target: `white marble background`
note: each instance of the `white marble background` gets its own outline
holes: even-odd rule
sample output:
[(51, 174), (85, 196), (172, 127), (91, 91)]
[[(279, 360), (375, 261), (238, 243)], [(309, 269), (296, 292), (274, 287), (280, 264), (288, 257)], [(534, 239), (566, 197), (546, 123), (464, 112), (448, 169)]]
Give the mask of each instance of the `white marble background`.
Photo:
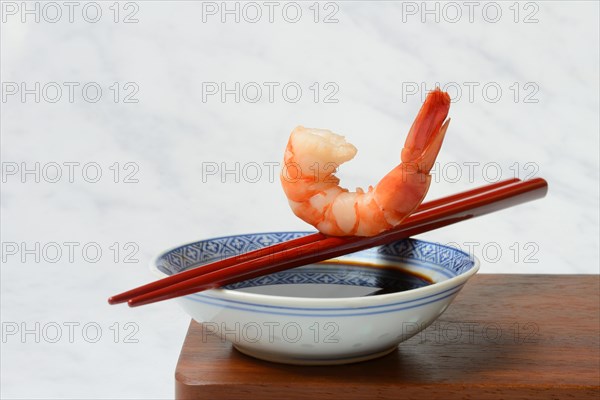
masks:
[[(447, 3), (436, 3), (440, 14), (423, 14), (422, 2), (321, 2), (316, 24), (313, 2), (301, 3), (301, 21), (292, 24), (283, 18), (284, 3), (278, 3), (270, 24), (267, 5), (258, 2), (263, 18), (252, 24), (256, 9), (239, 2), (240, 23), (231, 14), (221, 23), (222, 3), (150, 1), (117, 4), (119, 22), (114, 22), (115, 8), (112, 2), (97, 2), (103, 14), (95, 24), (82, 18), (94, 18), (95, 5), (78, 4), (69, 23), (68, 8), (59, 2), (63, 18), (52, 24), (57, 12), (43, 3), (26, 2), (28, 8), (40, 7), (40, 21), (23, 12), (21, 2), (4, 2), (1, 35), (1, 152), (3, 175), (1, 206), (3, 254), (1, 277), (2, 350), (1, 355), (1, 398), (172, 398), (174, 369), (189, 318), (171, 302), (135, 309), (107, 306), (107, 296), (151, 280), (146, 265), (155, 254), (174, 245), (216, 235), (310, 228), (291, 214), (277, 180), (269, 179), (267, 163), (280, 162), (289, 131), (296, 125), (327, 128), (343, 134), (360, 149), (357, 158), (341, 169), (342, 182), (351, 187), (372, 184), (397, 162), (403, 139), (425, 93), (411, 91), (415, 85), (430, 89), (439, 81), (453, 94), (452, 120), (429, 199), (494, 180), (498, 165), (503, 177), (540, 175), (550, 181), (550, 194), (543, 200), (424, 235), (427, 239), (466, 246), (471, 242), (482, 261), (481, 273), (598, 273), (599, 30), (597, 2), (514, 2), (478, 3), (469, 22), (469, 8), (458, 1), (460, 16)], [(233, 95), (203, 97), (203, 82), (258, 83), (264, 88), (261, 100), (252, 104), (253, 90), (236, 103)], [(85, 181), (81, 166), (92, 161), (101, 166), (102, 176), (97, 184)], [(290, 81), (300, 86), (303, 94), (294, 104), (282, 97), (281, 87)], [(94, 104), (82, 96), (81, 86), (91, 82), (103, 88), (100, 100)], [(240, 174), (201, 176), (212, 164), (232, 169), (240, 162)], [(11, 94), (17, 84), (33, 89), (40, 82), (40, 102), (31, 95)], [(93, 246), (85, 259), (80, 249), (89, 243), (102, 249), (101, 259), (93, 263)], [(137, 86), (136, 103), (122, 102), (134, 86), (123, 86), (130, 81)], [(272, 103), (263, 82), (278, 82)], [(49, 182), (55, 175), (54, 162), (62, 166), (63, 177), (56, 183)], [(34, 168), (40, 162), (40, 182), (21, 168)], [(336, 103), (325, 103), (322, 98), (337, 86)], [(262, 176), (253, 184), (254, 171), (248, 162), (260, 164)], [(70, 183), (66, 163), (78, 162)], [(73, 103), (64, 82), (75, 82)], [(116, 81), (120, 89), (116, 104), (110, 88)], [(65, 242), (78, 243), (71, 260)], [(58, 243), (64, 254), (54, 262), (56, 248), (48, 243)], [(56, 94), (53, 82), (62, 87), (62, 97), (52, 104)], [(313, 97), (315, 81), (321, 90), (317, 103)], [(110, 166), (119, 163), (118, 184)], [(137, 183), (122, 182), (130, 171)], [(39, 243), (38, 254), (23, 253)], [(128, 332), (139, 343), (125, 343)], [(293, 4), (284, 16), (295, 18)], [(103, 330), (94, 344), (95, 326)], [(327, 14), (338, 23), (323, 23)], [(123, 23), (127, 14), (138, 22)], [(502, 92), (494, 103), (498, 86)]]

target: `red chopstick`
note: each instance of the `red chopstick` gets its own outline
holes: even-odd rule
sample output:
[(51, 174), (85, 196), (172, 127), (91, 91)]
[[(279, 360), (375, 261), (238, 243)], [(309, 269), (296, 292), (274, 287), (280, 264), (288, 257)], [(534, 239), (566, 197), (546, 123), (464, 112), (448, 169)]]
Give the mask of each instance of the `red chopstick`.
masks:
[[(107, 300), (111, 304), (116, 304), (125, 302), (135, 297), (199, 276), (199, 274), (204, 274), (215, 271), (248, 261), (267, 256), (271, 256), (277, 253), (295, 248), (326, 239), (326, 235), (318, 232), (287, 241), (231, 257), (196, 268), (181, 272), (171, 276), (130, 290), (111, 297)], [(454, 201), (500, 188), (521, 181), (515, 178), (502, 181), (441, 198), (420, 205), (415, 213), (422, 212)]]
[(320, 241), (307, 244), (271, 255), (262, 257), (201, 275), (130, 299), (127, 303), (133, 307), (182, 296), (275, 272), (336, 257), (364, 249), (385, 244), (434, 229), (503, 209), (545, 196), (547, 189), (547, 182), (539, 177), (528, 181), (514, 183), (438, 206), (410, 216), (396, 229), (371, 237), (327, 237)]

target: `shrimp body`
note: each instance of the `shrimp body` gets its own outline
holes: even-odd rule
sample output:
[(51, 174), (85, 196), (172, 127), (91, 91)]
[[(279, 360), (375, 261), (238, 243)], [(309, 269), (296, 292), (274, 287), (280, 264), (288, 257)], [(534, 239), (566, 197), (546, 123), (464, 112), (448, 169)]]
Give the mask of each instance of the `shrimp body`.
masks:
[(429, 173), (434, 164), (449, 123), (446, 119), (450, 104), (450, 98), (447, 93), (437, 89), (429, 93), (410, 130), (401, 154), (401, 163), (380, 180), (374, 187), (370, 186), (366, 192), (358, 187), (355, 193), (340, 186), (340, 181), (334, 174), (338, 166), (351, 160), (358, 150), (343, 137), (328, 130), (305, 128), (299, 125), (291, 134), (284, 154), (284, 166), (280, 176), (283, 188), (293, 212), (304, 221), (314, 226), (322, 233), (335, 236), (372, 236), (397, 226), (421, 204), (429, 188), (431, 179)]

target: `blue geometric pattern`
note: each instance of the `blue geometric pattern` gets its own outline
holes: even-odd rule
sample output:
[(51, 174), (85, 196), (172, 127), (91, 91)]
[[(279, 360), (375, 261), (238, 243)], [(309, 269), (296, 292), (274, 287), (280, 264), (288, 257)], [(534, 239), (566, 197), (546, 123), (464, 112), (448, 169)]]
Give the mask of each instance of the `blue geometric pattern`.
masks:
[(312, 232), (280, 232), (278, 233), (269, 233), (238, 235), (218, 238), (200, 241), (193, 243), (184, 245), (170, 251), (159, 257), (158, 262), (158, 268), (163, 272), (170, 275), (184, 270), (245, 253), (254, 250), (264, 247), (310, 234)]
[(406, 239), (398, 241), (377, 248), (378, 254), (388, 257), (392, 257), (396, 259), (420, 261), (426, 261), (441, 266), (445, 269), (451, 271), (453, 276), (459, 275), (473, 267), (474, 261), (468, 254), (457, 249), (439, 244), (412, 239)]
[[(273, 284), (321, 283), (353, 285), (384, 288), (388, 290), (405, 290), (424, 286), (424, 281), (416, 277), (391, 272), (383, 269), (336, 265), (332, 268), (320, 267), (292, 269), (256, 278), (226, 286), (227, 289)], [(200, 241), (182, 246), (169, 251), (158, 258), (157, 263), (159, 270), (170, 275), (205, 264), (238, 255), (257, 249), (310, 234), (312, 232), (273, 232), (230, 236)], [(466, 253), (458, 249), (434, 243), (411, 239), (405, 239), (385, 245), (355, 253), (394, 261), (418, 263), (432, 263), (448, 272), (450, 276), (456, 276), (470, 269), (474, 264), (474, 260)]]

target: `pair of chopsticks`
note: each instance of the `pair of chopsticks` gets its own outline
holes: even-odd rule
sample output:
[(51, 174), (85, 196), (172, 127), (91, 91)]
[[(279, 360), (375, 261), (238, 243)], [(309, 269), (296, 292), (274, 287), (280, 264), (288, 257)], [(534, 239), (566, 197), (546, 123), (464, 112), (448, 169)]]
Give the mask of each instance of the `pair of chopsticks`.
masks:
[(512, 179), (491, 184), (422, 204), (419, 208), (396, 228), (371, 237), (334, 237), (316, 233), (194, 268), (113, 296), (107, 300), (111, 304), (127, 302), (129, 306), (134, 307), (174, 298), (280, 271), (329, 259), (368, 248), (382, 245), (428, 231), (544, 197), (547, 191), (547, 182), (541, 178), (536, 178), (526, 181)]

